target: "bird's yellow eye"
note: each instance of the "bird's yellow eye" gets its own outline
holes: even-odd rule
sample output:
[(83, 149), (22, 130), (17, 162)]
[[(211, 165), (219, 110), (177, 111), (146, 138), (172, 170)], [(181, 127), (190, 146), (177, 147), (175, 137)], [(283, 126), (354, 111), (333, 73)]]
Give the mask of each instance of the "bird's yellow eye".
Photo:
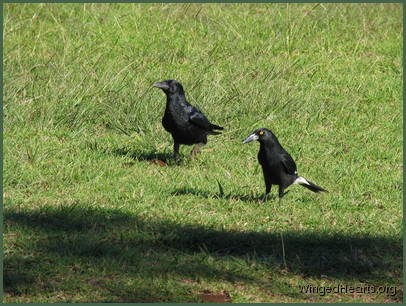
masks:
[(257, 133), (261, 136), (265, 134), (264, 131), (259, 131), (259, 133)]

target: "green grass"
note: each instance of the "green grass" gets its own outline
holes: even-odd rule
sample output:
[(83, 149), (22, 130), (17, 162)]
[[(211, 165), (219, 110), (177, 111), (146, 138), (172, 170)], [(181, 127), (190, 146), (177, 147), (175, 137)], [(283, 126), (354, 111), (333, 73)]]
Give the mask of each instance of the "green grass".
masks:
[[(401, 302), (403, 297), (402, 276), (402, 34), (402, 5), (394, 4), (4, 4), (4, 302), (199, 302), (203, 292), (219, 293), (228, 290), (233, 302)], [(161, 124), (165, 103), (164, 93), (151, 87), (152, 83), (170, 78), (183, 82), (189, 101), (203, 110), (212, 122), (226, 127), (223, 135), (210, 137), (207, 145), (195, 161), (186, 156), (192, 147), (181, 147), (184, 157), (180, 166), (171, 162), (172, 140)], [(294, 185), (279, 206), (274, 187), (271, 199), (263, 206), (257, 201), (264, 191), (262, 175), (256, 159), (258, 144), (242, 145), (242, 140), (258, 127), (271, 128), (296, 161), (300, 174), (329, 190), (327, 194), (316, 194)], [(305, 294), (298, 286), (397, 286), (396, 294)], [(170, 165), (163, 167), (150, 162), (154, 158), (166, 159)]]

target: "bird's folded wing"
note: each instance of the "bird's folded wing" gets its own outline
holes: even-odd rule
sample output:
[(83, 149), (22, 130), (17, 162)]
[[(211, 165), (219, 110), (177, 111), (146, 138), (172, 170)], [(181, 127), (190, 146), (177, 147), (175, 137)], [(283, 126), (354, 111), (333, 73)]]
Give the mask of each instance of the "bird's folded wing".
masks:
[(281, 162), (285, 169), (288, 174), (296, 174), (296, 172), (297, 168), (295, 163), (291, 156), (287, 153), (281, 155)]
[(189, 121), (194, 124), (205, 130), (210, 130), (211, 123), (210, 125), (210, 123), (203, 113), (199, 110), (193, 106), (192, 111), (189, 116)]

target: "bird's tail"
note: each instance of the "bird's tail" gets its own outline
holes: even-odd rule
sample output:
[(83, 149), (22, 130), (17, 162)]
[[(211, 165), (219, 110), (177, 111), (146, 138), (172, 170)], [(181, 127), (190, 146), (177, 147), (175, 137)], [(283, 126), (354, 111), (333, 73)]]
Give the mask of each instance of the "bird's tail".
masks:
[(299, 184), (314, 192), (318, 193), (319, 192), (326, 192), (328, 191), (324, 189), (309, 181), (304, 178), (299, 176), (294, 182), (293, 184)]

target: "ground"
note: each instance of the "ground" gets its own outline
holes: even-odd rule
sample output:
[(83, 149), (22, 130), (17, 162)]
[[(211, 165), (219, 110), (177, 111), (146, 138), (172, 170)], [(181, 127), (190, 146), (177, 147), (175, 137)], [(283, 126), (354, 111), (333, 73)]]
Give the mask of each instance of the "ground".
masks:
[[(4, 4), (3, 98), (4, 168), (3, 178), (4, 222), (4, 302), (191, 302), (206, 301), (211, 298), (236, 302), (401, 302), (403, 297), (402, 274), (402, 193), (403, 189), (402, 132), (402, 34), (402, 4)], [(161, 124), (165, 103), (165, 95), (151, 84), (167, 79), (176, 79), (183, 84), (189, 101), (200, 108), (212, 122), (225, 127), (223, 135), (212, 136), (196, 160), (188, 158), (189, 147), (181, 147), (184, 157), (178, 166), (172, 159), (172, 140)], [(276, 188), (263, 206), (258, 201), (265, 189), (257, 159), (258, 143), (242, 144), (243, 139), (260, 126), (271, 129), (296, 161), (299, 173), (329, 191), (325, 194), (315, 194), (299, 186), (292, 186), (282, 202), (278, 202)], [(353, 293), (348, 286), (362, 288)], [(344, 285), (346, 292), (336, 292)]]

